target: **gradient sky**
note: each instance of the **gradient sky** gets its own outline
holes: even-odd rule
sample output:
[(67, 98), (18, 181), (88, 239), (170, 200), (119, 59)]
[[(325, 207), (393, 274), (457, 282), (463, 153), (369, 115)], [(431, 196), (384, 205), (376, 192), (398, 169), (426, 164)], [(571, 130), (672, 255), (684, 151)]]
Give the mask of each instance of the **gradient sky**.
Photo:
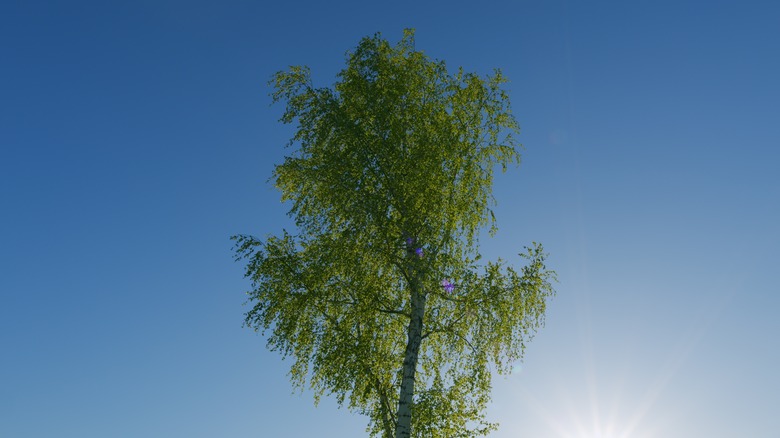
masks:
[(780, 427), (778, 248), (780, 241), (780, 56), (780, 7), (773, 2), (677, 1), (569, 1), (459, 2), (217, 2), (156, 0), (125, 2), (68, 2), (4, 1), (0, 11), (0, 437), (363, 437), (367, 419), (325, 400), (315, 409), (310, 392), (293, 393), (286, 375), (290, 362), (266, 350), (264, 338), (241, 326), (248, 283), (232, 257), (230, 234), (275, 234), (292, 225), (278, 194), (266, 181), (293, 129), (278, 122), (282, 106), (269, 106), (267, 81), (274, 72), (298, 63), (311, 66), (316, 86), (331, 86), (348, 50), (375, 31), (397, 43), (404, 27), (416, 27), (416, 48), (450, 66), (486, 74), (498, 66), (508, 78), (513, 109), (522, 127), (523, 165), (495, 178), (499, 236), (482, 240), (484, 258), (522, 262), (515, 254), (531, 241), (543, 242), (560, 280), (543, 329), (529, 346), (522, 368), (509, 377), (496, 376), (489, 419), (502, 423), (494, 438), (776, 438)]

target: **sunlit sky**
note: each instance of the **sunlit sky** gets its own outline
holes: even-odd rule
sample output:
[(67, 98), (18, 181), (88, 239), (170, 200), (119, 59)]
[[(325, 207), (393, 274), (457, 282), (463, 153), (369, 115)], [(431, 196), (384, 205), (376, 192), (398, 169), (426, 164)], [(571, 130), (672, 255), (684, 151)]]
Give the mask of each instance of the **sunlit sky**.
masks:
[(529, 346), (524, 362), (511, 377), (496, 376), (488, 418), (501, 424), (495, 438), (776, 438), (780, 425), (778, 246), (780, 242), (780, 84), (780, 7), (771, 2), (671, 1), (597, 1), (431, 2), (217, 2), (156, 0), (127, 2), (1, 2), (0, 15), (0, 437), (363, 437), (367, 419), (339, 408), (328, 398), (315, 408), (309, 391), (294, 394), (286, 375), (290, 362), (266, 350), (264, 338), (241, 326), (248, 283), (232, 258), (230, 234), (275, 234), (292, 225), (277, 192), (266, 181), (293, 129), (278, 122), (282, 107), (271, 106), (266, 83), (273, 72), (297, 63), (311, 66), (316, 86), (331, 86), (348, 50), (376, 31), (395, 43), (406, 26), (416, 28), (416, 48), (451, 67), (486, 74), (497, 66), (507, 75), (514, 112), (522, 127), (523, 165), (495, 178), (499, 235), (481, 240), (484, 258), (522, 262), (515, 254), (532, 241), (543, 242), (560, 280), (543, 329)]

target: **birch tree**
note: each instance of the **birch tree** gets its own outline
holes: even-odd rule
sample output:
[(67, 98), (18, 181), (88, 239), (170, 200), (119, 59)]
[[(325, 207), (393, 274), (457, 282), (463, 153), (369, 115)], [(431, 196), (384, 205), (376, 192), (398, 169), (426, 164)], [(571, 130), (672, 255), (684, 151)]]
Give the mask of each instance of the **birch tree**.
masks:
[(246, 275), (252, 282), (244, 324), (264, 334), (270, 349), (292, 359), (289, 375), (296, 389), (312, 388), (316, 404), (324, 394), (334, 396), (339, 405), (369, 417), (368, 434), (388, 438), (485, 436), (498, 427), (485, 419), (493, 372), (508, 374), (543, 321), (547, 302), (553, 293), (554, 272), (546, 268), (543, 247), (535, 242), (520, 252), (526, 263), (517, 270), (502, 260), (481, 262), (478, 234), (486, 226), (492, 237), (496, 230), (492, 190), (493, 172), (521, 162), (515, 135), (519, 132), (499, 70), (485, 77), (459, 70), (450, 75), (444, 63), (415, 50), (413, 30), (406, 30), (401, 41), (393, 46), (378, 35), (365, 38), (347, 55), (346, 64), (333, 87), (314, 87), (308, 67), (296, 66), (274, 74), (272, 100), (286, 104), (280, 121), (298, 125), (283, 163), (276, 165), (271, 179), (289, 204), (297, 230), (259, 238), (248, 235), (233, 236), (237, 260), (246, 260)]

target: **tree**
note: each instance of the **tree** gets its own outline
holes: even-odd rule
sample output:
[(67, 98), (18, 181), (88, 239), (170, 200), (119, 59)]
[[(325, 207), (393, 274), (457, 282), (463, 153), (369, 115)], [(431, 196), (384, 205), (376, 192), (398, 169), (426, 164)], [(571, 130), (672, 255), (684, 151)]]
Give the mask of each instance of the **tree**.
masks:
[(294, 386), (303, 389), (308, 381), (315, 394), (315, 404), (324, 393), (334, 394), (339, 404), (368, 416), (370, 436), (397, 437), (467, 437), (487, 435), (498, 426), (485, 421), (484, 410), (489, 399), (492, 366), (503, 375), (522, 357), (526, 343), (543, 323), (546, 302), (553, 294), (554, 272), (546, 269), (543, 247), (535, 243), (521, 254), (529, 260), (519, 272), (501, 260), (479, 265), (478, 230), (488, 224), (492, 234), (496, 233), (492, 189), (493, 168), (521, 162), (513, 134), (520, 131), (501, 84), (506, 82), (498, 69), (485, 79), (471, 73), (449, 74), (443, 62), (432, 60), (414, 49), (414, 31), (408, 29), (394, 48), (379, 35), (363, 39), (349, 56), (334, 88), (314, 88), (308, 67), (292, 67), (273, 76), (273, 102), (287, 102), (281, 121), (298, 125), (289, 146), (299, 146), (272, 174), (283, 201), (291, 201), (290, 215), (295, 218), (299, 234), (270, 235), (263, 240), (247, 235), (236, 236), (236, 260), (247, 259), (246, 274), (253, 282), (244, 324), (261, 332), (271, 331), (267, 347), (295, 359), (289, 372)]

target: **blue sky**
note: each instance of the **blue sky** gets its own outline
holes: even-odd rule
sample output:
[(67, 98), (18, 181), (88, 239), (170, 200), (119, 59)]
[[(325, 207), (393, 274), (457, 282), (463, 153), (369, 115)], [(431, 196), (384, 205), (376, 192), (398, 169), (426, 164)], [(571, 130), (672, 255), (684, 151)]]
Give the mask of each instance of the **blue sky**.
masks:
[(779, 7), (770, 2), (618, 1), (503, 1), (477, 8), (473, 2), (208, 2), (190, 1), (84, 2), (3, 2), (0, 16), (0, 437), (242, 437), (365, 436), (366, 419), (325, 400), (315, 409), (310, 392), (294, 395), (286, 375), (289, 363), (265, 349), (263, 338), (241, 327), (247, 281), (232, 257), (230, 235), (277, 233), (292, 225), (276, 191), (265, 182), (293, 130), (277, 122), (282, 107), (271, 107), (266, 83), (273, 72), (298, 63), (311, 66), (316, 85), (331, 86), (348, 50), (374, 31), (396, 42), (405, 27), (416, 27), (416, 47), (434, 58), (484, 74), (499, 66), (507, 77), (514, 111), (522, 127), (523, 165), (495, 178), (499, 236), (482, 242), (483, 255), (521, 263), (515, 253), (532, 240), (543, 242), (561, 279), (544, 328), (529, 346), (522, 369), (510, 377), (496, 377), (489, 419), (502, 423), (494, 438), (604, 438), (777, 437), (780, 378), (777, 373), (780, 298), (776, 278), (780, 240), (780, 122)]

